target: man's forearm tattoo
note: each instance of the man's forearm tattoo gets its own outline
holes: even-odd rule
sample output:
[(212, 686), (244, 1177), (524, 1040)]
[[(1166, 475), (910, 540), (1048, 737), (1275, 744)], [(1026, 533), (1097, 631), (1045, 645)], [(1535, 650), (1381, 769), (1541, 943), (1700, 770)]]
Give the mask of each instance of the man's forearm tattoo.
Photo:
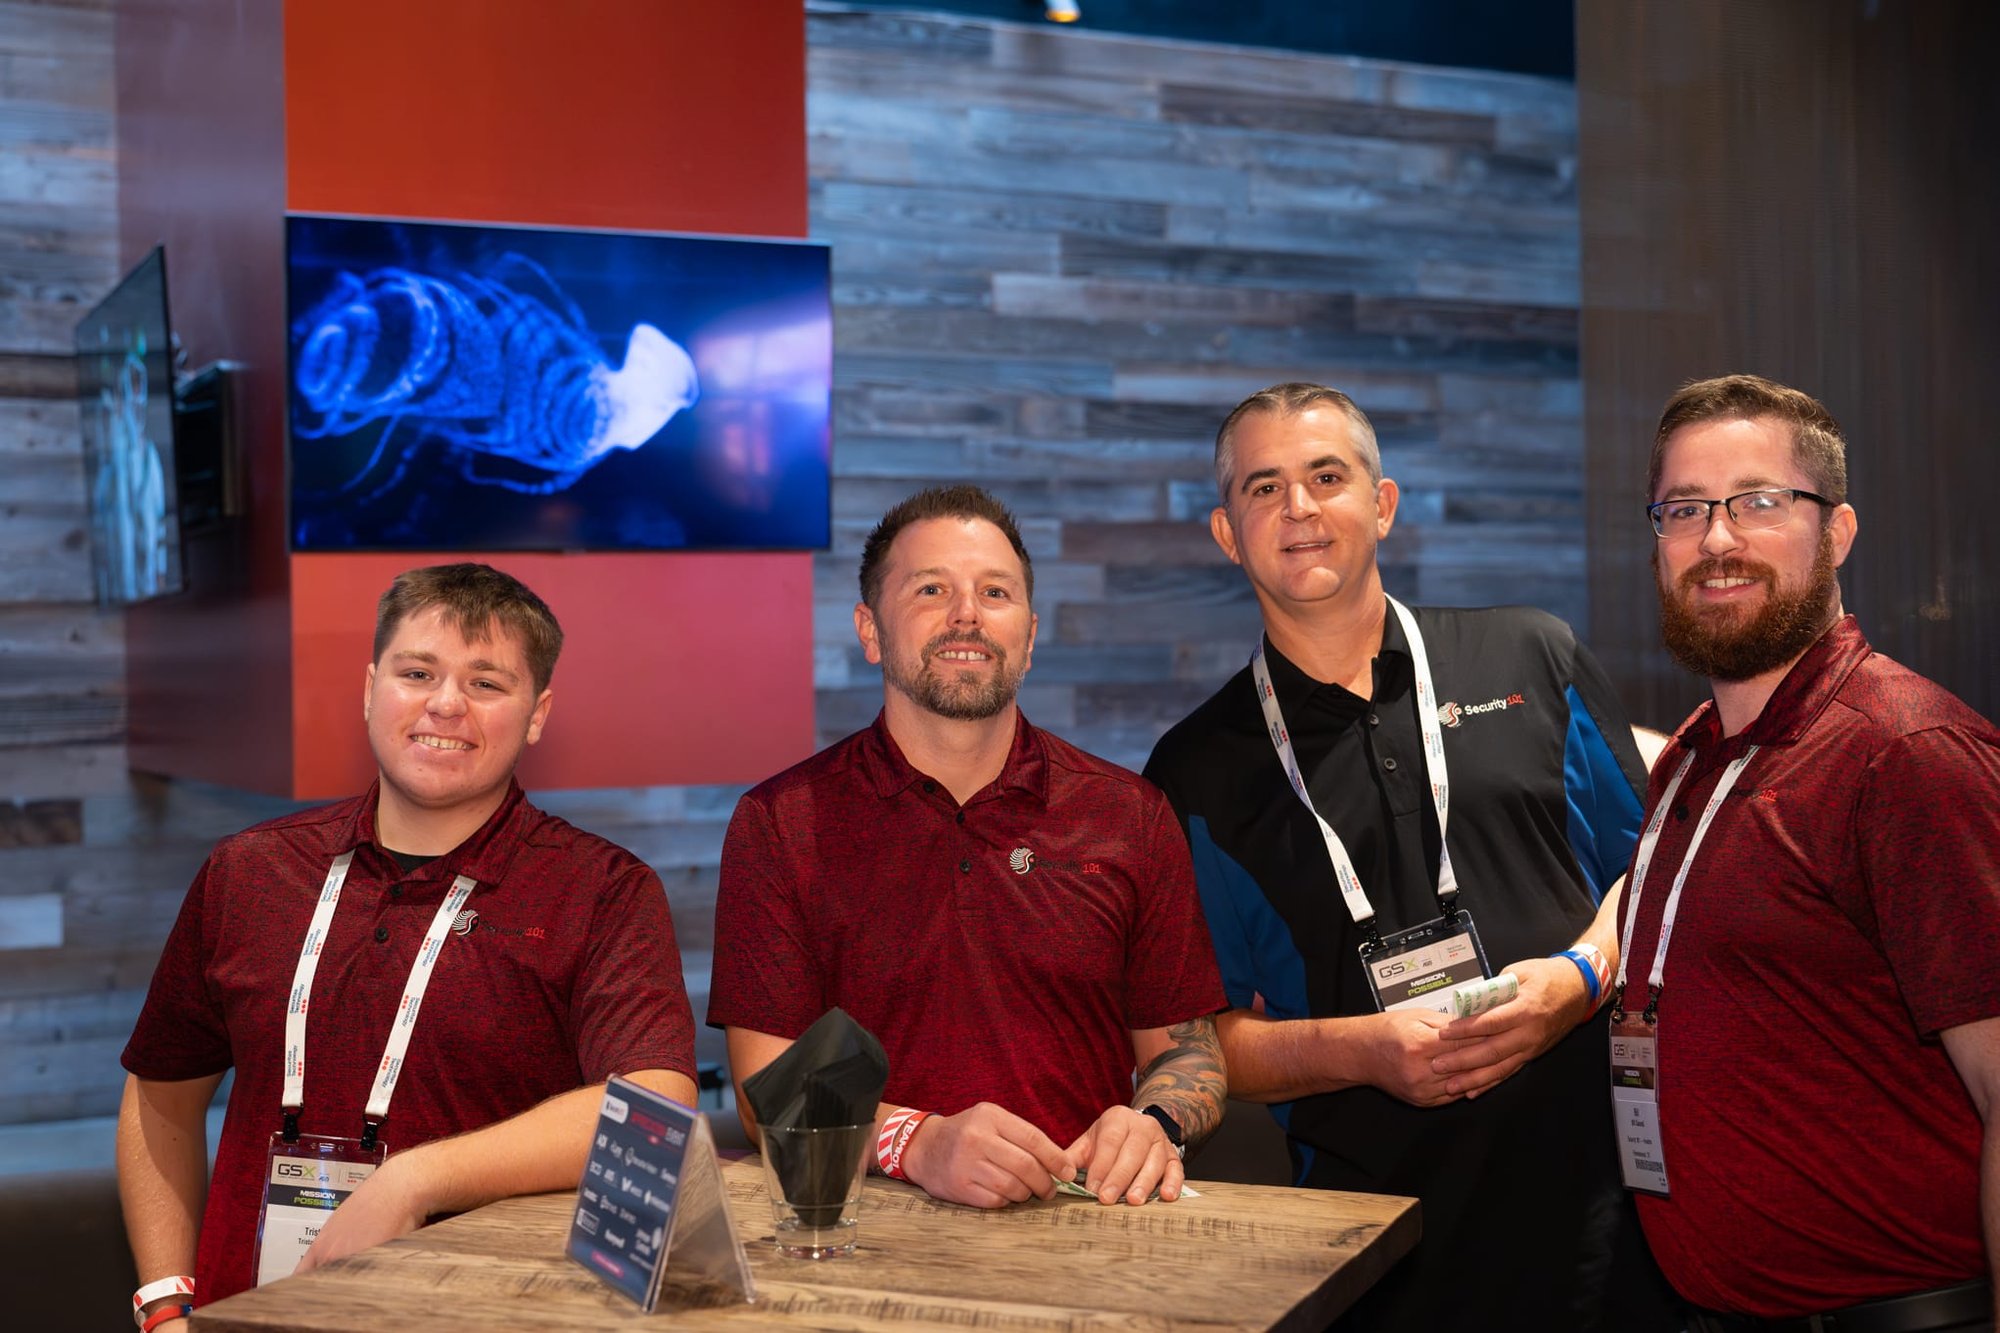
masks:
[(1211, 1015), (1170, 1027), (1171, 1045), (1142, 1070), (1133, 1106), (1157, 1105), (1169, 1113), (1180, 1126), (1189, 1148), (1201, 1143), (1220, 1125), (1227, 1093), (1226, 1069), (1215, 1022)]

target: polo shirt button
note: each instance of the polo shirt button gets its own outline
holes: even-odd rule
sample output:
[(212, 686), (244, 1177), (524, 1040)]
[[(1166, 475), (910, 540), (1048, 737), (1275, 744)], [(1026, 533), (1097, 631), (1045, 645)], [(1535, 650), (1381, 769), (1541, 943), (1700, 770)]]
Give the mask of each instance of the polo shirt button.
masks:
[(387, 926), (378, 926), (374, 933), (374, 938), (379, 944), (387, 941), (389, 937), (389, 932)]
[(937, 789), (936, 782), (929, 780), (925, 780), (922, 785), (923, 789), (926, 793), (935, 793)]
[(955, 818), (957, 823), (961, 825), (965, 824), (965, 815), (963, 811), (956, 812)]
[(959, 868), (962, 873), (969, 873), (972, 868), (972, 863), (970, 859), (962, 859), (959, 864)]
[(1393, 757), (1386, 757), (1383, 761), (1383, 766), (1385, 770), (1392, 772), (1398, 768), (1397, 760)]
[(1378, 714), (1372, 712), (1367, 715), (1367, 724), (1372, 727), (1379, 726), (1380, 719)]
[(400, 884), (394, 884), (389, 889), (389, 896), (393, 898), (400, 898), (403, 893), (403, 886)]
[(1689, 817), (1689, 811), (1687, 806), (1683, 805), (1675, 807), (1674, 815), (1677, 820), (1684, 821)]

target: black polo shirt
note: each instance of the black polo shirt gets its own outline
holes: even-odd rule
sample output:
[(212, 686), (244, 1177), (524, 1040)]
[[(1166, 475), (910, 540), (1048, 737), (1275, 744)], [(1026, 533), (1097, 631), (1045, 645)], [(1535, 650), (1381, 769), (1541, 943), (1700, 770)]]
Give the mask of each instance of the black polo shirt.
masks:
[[(1565, 949), (1588, 926), (1603, 889), (1623, 873), (1637, 834), (1645, 771), (1607, 680), (1564, 622), (1532, 608), (1416, 609), (1433, 673), (1451, 787), (1449, 831), (1462, 908), (1473, 916), (1492, 968)], [(1426, 1241), (1388, 1286), (1426, 1286), (1380, 1312), (1399, 1328), (1450, 1310), (1449, 1291), (1481, 1290), (1481, 1303), (1457, 1311), (1491, 1321), (1512, 1310), (1546, 1309), (1553, 1293), (1571, 1293), (1591, 1203), (1616, 1187), (1601, 1019), (1574, 1032), (1539, 1060), (1480, 1098), (1422, 1110), (1366, 1086), (1273, 1107), (1287, 1131), (1299, 1184), (1422, 1197)], [(1280, 1019), (1374, 1013), (1356, 950), (1364, 936), (1349, 917), (1316, 825), (1291, 789), (1269, 739), (1248, 667), (1161, 739), (1146, 769), (1182, 817), (1230, 1002)], [(1437, 916), (1438, 828), (1426, 778), (1409, 648), (1396, 615), (1388, 614), (1371, 700), (1314, 680), (1265, 644), (1274, 687), (1314, 803), (1344, 841), (1385, 934)]]

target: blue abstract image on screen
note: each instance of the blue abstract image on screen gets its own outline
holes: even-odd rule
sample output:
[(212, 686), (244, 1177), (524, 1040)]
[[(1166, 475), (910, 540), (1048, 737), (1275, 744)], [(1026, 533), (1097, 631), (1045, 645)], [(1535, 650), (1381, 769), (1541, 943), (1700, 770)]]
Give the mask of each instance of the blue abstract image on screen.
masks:
[(817, 548), (828, 542), (828, 409), (831, 339), (825, 248), (803, 244), (311, 217), (288, 218), (293, 548), (303, 550)]

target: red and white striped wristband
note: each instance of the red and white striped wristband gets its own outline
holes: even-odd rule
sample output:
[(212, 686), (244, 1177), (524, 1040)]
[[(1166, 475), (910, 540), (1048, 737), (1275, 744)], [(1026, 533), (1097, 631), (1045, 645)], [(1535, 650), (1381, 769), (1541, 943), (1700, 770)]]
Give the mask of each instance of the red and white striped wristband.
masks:
[(882, 1174), (895, 1179), (907, 1179), (903, 1166), (903, 1158), (909, 1141), (922, 1121), (929, 1117), (932, 1113), (911, 1108), (899, 1108), (885, 1118), (878, 1136), (877, 1165)]
[(195, 1287), (193, 1278), (188, 1276), (169, 1276), (143, 1285), (133, 1295), (133, 1316), (135, 1324), (142, 1328), (146, 1326), (145, 1307), (153, 1302), (172, 1297), (192, 1297)]

